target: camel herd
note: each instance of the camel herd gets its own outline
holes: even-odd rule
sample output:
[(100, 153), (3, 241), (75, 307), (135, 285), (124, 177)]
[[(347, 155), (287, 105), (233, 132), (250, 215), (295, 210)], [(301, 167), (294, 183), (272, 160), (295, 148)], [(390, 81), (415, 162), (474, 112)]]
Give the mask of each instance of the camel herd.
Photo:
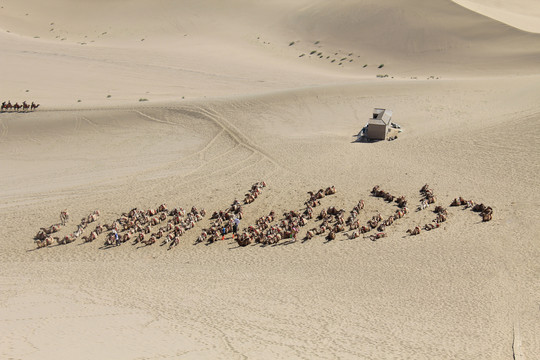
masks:
[(40, 105), (33, 102), (33, 100), (31, 104), (27, 104), (24, 100), (20, 105), (17, 101), (15, 104), (11, 104), (11, 101), (4, 102), (6, 101), (2, 102), (0, 110), (3, 112), (6, 111), (14, 111), (18, 112), (21, 111), (25, 112), (30, 111), (28, 110), (33, 111), (39, 107)]
[[(246, 226), (240, 231), (235, 231), (244, 214), (245, 208), (249, 206), (261, 195), (267, 184), (263, 181), (253, 184), (242, 202), (235, 200), (225, 209), (215, 212), (209, 217), (210, 225), (202, 229), (195, 242), (211, 244), (225, 238), (230, 233), (240, 248), (254, 243), (264, 245), (278, 244), (282, 241), (296, 242), (302, 228), (307, 228), (303, 241), (322, 236), (328, 241), (335, 240), (339, 233), (344, 233), (345, 238), (354, 239), (361, 237), (374, 241), (387, 237), (387, 230), (409, 213), (406, 196), (395, 196), (377, 186), (371, 190), (372, 197), (380, 198), (389, 203), (395, 203), (396, 209), (387, 217), (383, 217), (379, 212), (363, 223), (360, 215), (364, 211), (365, 201), (360, 199), (349, 212), (332, 206), (321, 206), (321, 199), (336, 194), (337, 190), (332, 186), (316, 191), (310, 191), (302, 209), (285, 211), (281, 216), (277, 216), (274, 210), (256, 219), (255, 223)], [(194, 206), (187, 213), (182, 207), (169, 210), (166, 204), (162, 204), (158, 208), (146, 210), (132, 209), (108, 224), (99, 224), (87, 234), (83, 235), (87, 230), (89, 224), (97, 221), (101, 213), (97, 210), (81, 219), (74, 232), (61, 238), (51, 236), (62, 228), (69, 220), (68, 210), (63, 210), (60, 215), (60, 222), (40, 229), (34, 238), (38, 249), (54, 244), (69, 244), (80, 238), (85, 242), (91, 242), (99, 238), (103, 232), (107, 232), (103, 248), (119, 246), (129, 241), (134, 245), (149, 246), (161, 241), (161, 246), (168, 245), (169, 250), (178, 245), (183, 235), (190, 230), (195, 228), (197, 223), (204, 219), (207, 212), (203, 209), (199, 210)], [(428, 231), (439, 228), (441, 224), (447, 220), (448, 210), (440, 205), (435, 205), (433, 212), (436, 216), (431, 222), (407, 230), (406, 234), (419, 235), (422, 230)], [(449, 206), (463, 206), (479, 213), (484, 221), (492, 220), (493, 208), (458, 197)], [(426, 184), (420, 189), (421, 201), (417, 211), (422, 211), (437, 201), (431, 188)], [(308, 227), (314, 221), (316, 226)]]
[(64, 227), (69, 219), (69, 214), (67, 210), (63, 210), (60, 214), (60, 223), (53, 224), (48, 227), (42, 227), (34, 237), (37, 247), (40, 248), (52, 245), (55, 242), (59, 244), (67, 244), (73, 242), (82, 235), (88, 224), (97, 220), (100, 214), (101, 213), (97, 210), (90, 214), (86, 217), (82, 218), (75, 231), (61, 238), (51, 235), (59, 231)]
[(477, 204), (472, 200), (466, 200), (462, 197), (458, 197), (460, 198), (455, 198), (452, 202), (450, 206), (465, 206), (465, 209), (470, 209), (475, 212), (479, 212), (482, 219), (485, 222), (492, 220), (493, 211), (492, 207), (482, 204)]

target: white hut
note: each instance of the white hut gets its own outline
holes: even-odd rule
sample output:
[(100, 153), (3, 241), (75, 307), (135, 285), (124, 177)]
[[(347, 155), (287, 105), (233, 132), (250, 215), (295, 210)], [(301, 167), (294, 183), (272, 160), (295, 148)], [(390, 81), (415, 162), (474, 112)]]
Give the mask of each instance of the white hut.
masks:
[(388, 133), (391, 121), (392, 111), (387, 109), (375, 108), (373, 111), (373, 118), (370, 118), (367, 127), (366, 138), (374, 140), (385, 140)]

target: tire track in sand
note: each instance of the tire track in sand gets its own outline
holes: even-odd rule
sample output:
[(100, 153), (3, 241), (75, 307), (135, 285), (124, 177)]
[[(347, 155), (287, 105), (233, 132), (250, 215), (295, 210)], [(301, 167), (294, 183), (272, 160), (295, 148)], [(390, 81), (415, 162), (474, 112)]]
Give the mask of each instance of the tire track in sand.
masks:
[(211, 111), (200, 106), (194, 106), (195, 109), (206, 118), (214, 122), (219, 126), (226, 132), (238, 143), (255, 152), (259, 153), (266, 158), (275, 166), (286, 170), (292, 173), (295, 173), (293, 171), (282, 164), (276, 159), (265, 151), (261, 149), (257, 146), (252, 143), (247, 136), (246, 136), (239, 130), (221, 115), (215, 111)]

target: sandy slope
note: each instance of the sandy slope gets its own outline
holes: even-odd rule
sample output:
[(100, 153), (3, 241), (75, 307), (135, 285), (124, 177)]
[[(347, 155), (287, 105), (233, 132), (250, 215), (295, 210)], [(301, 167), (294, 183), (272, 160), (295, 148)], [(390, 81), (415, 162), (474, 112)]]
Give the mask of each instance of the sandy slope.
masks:
[(521, 0), (509, 2), (498, 0), (459, 0), (455, 2), (467, 8), (511, 26), (529, 32), (540, 33), (540, 24), (537, 20), (540, 15), (540, 8), (535, 0)]
[[(0, 34), (2, 99), (41, 101), (38, 111), (24, 114), (0, 113), (0, 358), (41, 359), (63, 358), (90, 359), (180, 358), (185, 359), (358, 359), (414, 358), (419, 359), (507, 359), (513, 356), (513, 343), (521, 343), (526, 359), (540, 358), (538, 310), (539, 244), (540, 105), (539, 35), (523, 32), (468, 10), (450, 1), (364, 2), (262, 1), (201, 2), (155, 1), (133, 1), (51, 2), (4, 0), (0, 11), (1, 27), (11, 31)], [(363, 221), (378, 212), (388, 217), (396, 207), (368, 195), (375, 184), (393, 193), (407, 195), (415, 208), (421, 186), (429, 182), (443, 206), (459, 195), (493, 206), (494, 220), (484, 224), (476, 213), (452, 207), (445, 227), (413, 237), (405, 236), (406, 229), (432, 221), (432, 211), (415, 212), (397, 222), (382, 240), (338, 238), (330, 243), (321, 236), (305, 242), (239, 248), (231, 239), (211, 245), (192, 245), (200, 230), (210, 223), (205, 219), (170, 252), (157, 244), (143, 249), (129, 244), (103, 250), (103, 239), (35, 250), (32, 238), (39, 228), (57, 221), (59, 210), (68, 207), (73, 219), (61, 235), (74, 231), (76, 221), (95, 209), (102, 210), (101, 222), (110, 222), (133, 207), (151, 208), (165, 202), (171, 206), (204, 207), (209, 213), (225, 208), (260, 179), (269, 183), (259, 200), (245, 207), (244, 227), (274, 209), (277, 214), (302, 208), (308, 191), (335, 184), (339, 193), (322, 201), (349, 211), (360, 198), (367, 201)], [(368, 144), (353, 142), (374, 106), (389, 107), (404, 130), (397, 141)], [(355, 61), (332, 64), (330, 55)], [(308, 55), (313, 49), (324, 56)]]

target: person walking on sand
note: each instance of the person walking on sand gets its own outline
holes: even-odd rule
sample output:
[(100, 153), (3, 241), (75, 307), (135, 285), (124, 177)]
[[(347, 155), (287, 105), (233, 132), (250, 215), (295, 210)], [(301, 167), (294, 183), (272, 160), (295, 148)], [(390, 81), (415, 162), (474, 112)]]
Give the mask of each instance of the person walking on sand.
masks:
[(222, 232), (222, 236), (221, 240), (224, 240), (225, 239), (225, 235), (227, 231), (226, 225), (223, 225)]
[(234, 217), (233, 234), (233, 238), (234, 240), (235, 236), (237, 236), (238, 229), (240, 221), (237, 217), (235, 219)]
[(118, 234), (116, 230), (113, 230), (113, 232), (115, 239), (115, 245), (118, 246), (120, 245), (120, 239)]

